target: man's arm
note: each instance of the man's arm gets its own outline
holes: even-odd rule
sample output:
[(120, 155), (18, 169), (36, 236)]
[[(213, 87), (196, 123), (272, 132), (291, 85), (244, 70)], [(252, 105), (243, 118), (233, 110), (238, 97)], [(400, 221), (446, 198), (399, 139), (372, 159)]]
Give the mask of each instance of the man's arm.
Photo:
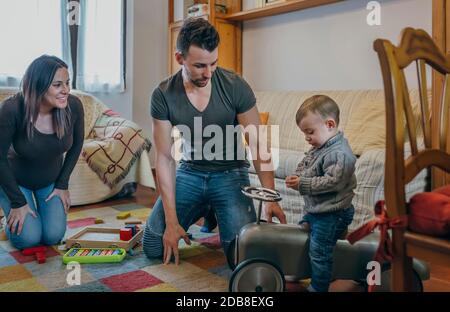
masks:
[(166, 228), (163, 238), (164, 250), (164, 255), (163, 260), (165, 264), (169, 263), (173, 252), (175, 257), (175, 261), (178, 265), (179, 258), (178, 249), (178, 240), (183, 237), (187, 243), (190, 243), (186, 233), (179, 223), (176, 213), (175, 188), (175, 160), (171, 154), (172, 140), (171, 134), (172, 126), (169, 121), (152, 118), (153, 132), (153, 140), (156, 151), (156, 177), (164, 208)]
[[(272, 161), (269, 148), (266, 141), (263, 141), (264, 136), (259, 135), (261, 131), (251, 131), (254, 130), (258, 130), (260, 124), (259, 113), (256, 106), (244, 113), (236, 115), (239, 123), (239, 124), (250, 131), (245, 131), (245, 136), (250, 148), (253, 160), (253, 164), (262, 186), (273, 190), (275, 189), (274, 174)], [(281, 223), (286, 223), (286, 217), (280, 206), (275, 202), (266, 204), (268, 221), (271, 222), (274, 215), (279, 219)], [(251, 129), (247, 126), (252, 126), (256, 129)]]

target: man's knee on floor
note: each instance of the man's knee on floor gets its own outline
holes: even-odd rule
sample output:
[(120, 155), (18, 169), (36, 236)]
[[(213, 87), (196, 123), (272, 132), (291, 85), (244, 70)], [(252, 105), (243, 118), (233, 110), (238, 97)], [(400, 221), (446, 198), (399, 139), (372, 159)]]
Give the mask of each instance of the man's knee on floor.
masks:
[(163, 254), (163, 248), (162, 237), (152, 233), (146, 229), (144, 232), (144, 236), (142, 241), (143, 245), (143, 248), (144, 252), (148, 258), (162, 258)]

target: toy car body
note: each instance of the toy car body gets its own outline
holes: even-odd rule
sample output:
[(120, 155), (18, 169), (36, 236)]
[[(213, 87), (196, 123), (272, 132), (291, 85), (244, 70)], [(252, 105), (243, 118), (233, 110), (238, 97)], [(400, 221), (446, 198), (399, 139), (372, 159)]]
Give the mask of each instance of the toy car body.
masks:
[[(311, 267), (309, 257), (309, 232), (299, 225), (291, 225), (260, 222), (260, 211), (258, 211), (258, 222), (248, 224), (242, 228), (237, 236), (232, 250), (227, 254), (230, 266), (234, 269), (230, 280), (229, 291), (283, 291), (285, 286), (285, 279), (296, 280), (311, 278)], [(373, 261), (379, 242), (379, 234), (374, 232), (352, 245), (346, 240), (338, 240), (334, 253), (333, 279), (346, 279), (360, 281), (366, 281), (369, 272), (376, 268), (376, 264), (372, 268)], [(415, 272), (414, 280), (415, 290), (422, 291), (422, 280), (429, 279), (429, 269), (425, 263), (414, 259), (413, 265)], [(376, 290), (385, 291), (390, 291), (390, 278), (391, 270), (388, 262), (379, 264), (381, 284)], [(248, 186), (243, 192), (249, 191)], [(263, 188), (250, 188), (260, 190)]]

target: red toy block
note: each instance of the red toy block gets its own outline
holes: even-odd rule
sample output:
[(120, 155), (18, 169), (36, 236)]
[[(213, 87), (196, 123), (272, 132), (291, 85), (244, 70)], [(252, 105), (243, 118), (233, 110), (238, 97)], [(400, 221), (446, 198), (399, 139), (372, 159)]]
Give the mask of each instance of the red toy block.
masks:
[(127, 241), (131, 240), (132, 238), (132, 229), (130, 228), (124, 228), (120, 229), (120, 240)]
[(38, 246), (40, 247), (35, 247), (27, 248), (22, 250), (22, 254), (25, 256), (29, 256), (33, 255), (37, 253), (45, 253), (47, 249), (47, 247), (45, 246)]
[(36, 254), (36, 258), (38, 263), (41, 264), (46, 262), (45, 252), (37, 252)]

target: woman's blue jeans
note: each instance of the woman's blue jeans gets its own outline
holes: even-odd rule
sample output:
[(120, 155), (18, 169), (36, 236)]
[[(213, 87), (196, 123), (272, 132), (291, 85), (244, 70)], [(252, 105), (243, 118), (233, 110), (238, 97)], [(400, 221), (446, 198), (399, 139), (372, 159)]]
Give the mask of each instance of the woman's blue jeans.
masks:
[[(243, 226), (256, 220), (256, 215), (252, 200), (242, 194), (241, 187), (250, 185), (247, 167), (218, 172), (208, 172), (196, 170), (185, 164), (181, 164), (176, 172), (176, 211), (179, 223), (186, 231), (193, 224), (208, 213), (212, 208), (217, 218), (222, 246), (226, 252), (230, 243), (236, 236)], [(162, 240), (165, 230), (165, 219), (164, 210), (161, 198), (158, 198), (148, 219), (143, 238), (143, 245), (144, 251), (149, 258), (160, 258), (163, 254), (163, 245)]]
[[(45, 201), (54, 189), (54, 185), (52, 184), (41, 189), (33, 191), (23, 187), (19, 186), (22, 193), (23, 193), (30, 208), (35, 211), (37, 218), (34, 218), (31, 214), (27, 214), (24, 222), (22, 231), (20, 235), (12, 234), (7, 226), (6, 232), (7, 236), (14, 247), (21, 249), (42, 245), (54, 245), (60, 242), (64, 235), (66, 230), (66, 223), (67, 217), (61, 199), (57, 196), (55, 196), (47, 202)], [(0, 205), (3, 210), (6, 218), (8, 217), (11, 210), (11, 204), (6, 194), (0, 186)]]

